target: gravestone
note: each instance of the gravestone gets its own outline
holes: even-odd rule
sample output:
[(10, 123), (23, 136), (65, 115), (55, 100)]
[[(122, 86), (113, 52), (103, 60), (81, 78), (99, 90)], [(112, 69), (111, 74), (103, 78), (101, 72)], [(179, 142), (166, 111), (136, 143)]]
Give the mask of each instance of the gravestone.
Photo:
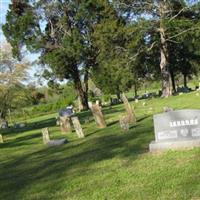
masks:
[(5, 142), (3, 141), (3, 137), (0, 133), (0, 143), (1, 143)]
[(5, 120), (0, 120), (0, 128), (5, 129), (9, 128), (8, 127), (8, 122)]
[(42, 129), (43, 142), (44, 144), (48, 144), (48, 143), (50, 140), (48, 128), (46, 128)]
[(170, 111), (165, 113), (154, 115), (153, 120), (154, 118), (154, 123), (155, 141), (152, 141), (149, 146), (151, 152), (164, 150), (169, 149), (173, 149), (190, 148), (198, 146), (200, 146), (200, 110), (197, 110), (188, 109), (184, 110)]
[(166, 112), (167, 112), (173, 111), (173, 108), (166, 106), (164, 108), (163, 106), (163, 111)]
[(128, 119), (129, 117), (129, 122), (131, 122), (135, 123), (136, 122), (136, 118), (131, 106), (128, 101), (128, 100), (125, 95), (126, 94), (122, 93), (121, 96), (123, 102), (127, 113)]
[(65, 142), (68, 140), (64, 139), (50, 140), (48, 128), (43, 128), (45, 129), (42, 129), (43, 142), (45, 145), (52, 146), (57, 146), (65, 143)]
[(129, 117), (127, 116), (122, 116), (119, 121), (120, 122), (120, 126), (124, 131), (128, 131), (129, 129)]
[(94, 104), (90, 107), (90, 108), (93, 114), (95, 121), (97, 125), (97, 127), (101, 128), (105, 128), (106, 126), (106, 124), (102, 113), (101, 109), (98, 105)]
[(59, 118), (60, 122), (59, 122), (61, 130), (62, 133), (66, 133), (71, 132), (71, 128), (70, 119), (68, 116), (60, 116)]
[(71, 120), (72, 118), (72, 122), (74, 126), (76, 132), (79, 138), (84, 138), (84, 136), (81, 125), (79, 121), (78, 117), (72, 117)]

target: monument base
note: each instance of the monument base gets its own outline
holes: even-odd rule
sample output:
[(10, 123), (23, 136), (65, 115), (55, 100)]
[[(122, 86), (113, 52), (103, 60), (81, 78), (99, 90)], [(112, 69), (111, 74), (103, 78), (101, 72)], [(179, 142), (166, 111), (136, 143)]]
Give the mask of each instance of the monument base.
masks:
[(196, 140), (179, 141), (167, 142), (159, 142), (153, 141), (149, 144), (149, 148), (150, 152), (157, 152), (169, 150), (186, 149), (191, 149), (195, 147), (200, 147), (200, 139)]

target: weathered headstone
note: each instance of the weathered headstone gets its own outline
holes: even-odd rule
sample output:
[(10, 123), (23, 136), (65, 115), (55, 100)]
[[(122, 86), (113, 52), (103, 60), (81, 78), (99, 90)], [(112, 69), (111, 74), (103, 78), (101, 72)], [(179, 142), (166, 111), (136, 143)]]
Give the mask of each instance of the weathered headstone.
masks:
[(46, 128), (42, 129), (43, 142), (44, 144), (48, 144), (48, 143), (50, 140), (48, 128)]
[(128, 101), (128, 100), (125, 95), (126, 94), (122, 93), (121, 96), (123, 103), (124, 103), (128, 118), (129, 118), (129, 122), (135, 123), (136, 122), (136, 118), (131, 106)]
[(90, 107), (90, 108), (92, 112), (96, 123), (99, 128), (105, 128), (106, 126), (106, 124), (102, 113), (101, 109), (98, 105), (94, 104)]
[(8, 122), (5, 120), (0, 120), (0, 128), (4, 129), (8, 128)]
[(129, 129), (129, 117), (128, 116), (124, 116), (120, 118), (120, 126), (124, 131), (128, 131)]
[(188, 109), (186, 110), (182, 110), (172, 111), (160, 114), (154, 115), (154, 123), (155, 141), (151, 142), (149, 146), (151, 152), (152, 151), (159, 151), (167, 149), (168, 149), (191, 148), (196, 146), (200, 146), (200, 110), (196, 110)]
[(3, 137), (0, 133), (0, 143), (1, 143), (5, 142), (3, 141)]
[(57, 146), (65, 143), (66, 141), (66, 139), (65, 138), (61, 139), (54, 140), (50, 140), (48, 128), (43, 128), (45, 129), (42, 129), (43, 142), (45, 145), (52, 146)]
[(76, 132), (79, 138), (84, 138), (84, 134), (80, 123), (78, 117), (72, 117), (71, 120), (72, 118), (72, 122), (74, 126)]
[(60, 121), (60, 125), (61, 131), (62, 133), (66, 133), (71, 132), (71, 128), (70, 119), (68, 116), (62, 116), (64, 117), (61, 116), (59, 117)]

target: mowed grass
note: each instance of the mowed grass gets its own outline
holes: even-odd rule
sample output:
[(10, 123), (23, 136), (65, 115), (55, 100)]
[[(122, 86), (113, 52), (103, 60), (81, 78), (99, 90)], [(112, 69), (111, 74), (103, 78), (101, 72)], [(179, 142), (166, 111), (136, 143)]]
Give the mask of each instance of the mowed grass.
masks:
[[(108, 126), (103, 129), (97, 129), (94, 120), (92, 120), (90, 112), (79, 113), (79, 117), (86, 137), (79, 140), (74, 132), (67, 135), (62, 135), (55, 123), (55, 114), (32, 119), (29, 122), (28, 127), (21, 129), (12, 129), (2, 132), (5, 140), (5, 144), (0, 144), (0, 200), (24, 200), (35, 200), (39, 199), (44, 200), (48, 199), (57, 200), (69, 199), (70, 200), (112, 200), (133, 200), (142, 199), (146, 200), (151, 199), (172, 200), (176, 199), (185, 200), (191, 199), (195, 200), (200, 199), (200, 148), (196, 148), (192, 150), (170, 151), (157, 154), (150, 154), (148, 148), (149, 143), (154, 139), (152, 115), (156, 113), (162, 112), (163, 106), (168, 106), (178, 109), (195, 108), (200, 110), (200, 94), (198, 97), (196, 92), (191, 93), (165, 99), (140, 100), (139, 103), (131, 102), (131, 105), (135, 107), (137, 122), (134, 126), (133, 124), (128, 132), (121, 131), (118, 121), (120, 116), (125, 114), (123, 105), (119, 105), (108, 108), (104, 108), (103, 111)], [(49, 126), (51, 138), (61, 138), (66, 137), (69, 142), (61, 146), (48, 148), (42, 142), (41, 129)], [(143, 107), (143, 101), (147, 103)]]

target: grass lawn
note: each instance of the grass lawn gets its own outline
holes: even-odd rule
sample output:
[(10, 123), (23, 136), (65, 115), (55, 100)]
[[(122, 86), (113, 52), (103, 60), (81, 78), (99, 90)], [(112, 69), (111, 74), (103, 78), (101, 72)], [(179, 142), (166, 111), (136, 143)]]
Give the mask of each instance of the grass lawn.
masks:
[[(123, 105), (118, 105), (111, 108), (105, 108), (103, 111), (108, 126), (104, 129), (100, 129), (96, 128), (94, 121), (85, 123), (84, 119), (89, 117), (92, 114), (88, 112), (78, 114), (86, 137), (83, 139), (78, 139), (75, 133), (65, 135), (61, 135), (59, 128), (55, 126), (55, 114), (31, 119), (27, 128), (20, 129), (12, 129), (2, 132), (5, 140), (5, 144), (0, 144), (0, 200), (26, 200), (35, 200), (39, 199), (44, 200), (48, 199), (57, 200), (69, 199), (70, 200), (112, 200), (128, 200), (147, 199), (172, 200), (176, 199), (185, 200), (191, 199), (195, 200), (200, 199), (200, 148), (196, 148), (192, 150), (170, 151), (157, 154), (153, 154), (149, 153), (148, 148), (150, 141), (154, 139), (152, 115), (156, 113), (162, 112), (163, 106), (169, 106), (176, 109), (187, 108), (195, 108), (200, 109), (200, 94), (198, 97), (195, 92), (165, 99), (159, 99), (146, 100), (146, 105), (143, 106), (144, 99), (137, 104), (133, 103), (137, 117), (137, 123), (131, 126), (130, 130), (126, 133), (121, 130), (118, 122), (120, 115), (125, 113)], [(41, 128), (46, 127), (47, 125), (50, 129), (51, 138), (59, 138), (66, 137), (70, 142), (61, 146), (48, 148), (42, 144)]]

